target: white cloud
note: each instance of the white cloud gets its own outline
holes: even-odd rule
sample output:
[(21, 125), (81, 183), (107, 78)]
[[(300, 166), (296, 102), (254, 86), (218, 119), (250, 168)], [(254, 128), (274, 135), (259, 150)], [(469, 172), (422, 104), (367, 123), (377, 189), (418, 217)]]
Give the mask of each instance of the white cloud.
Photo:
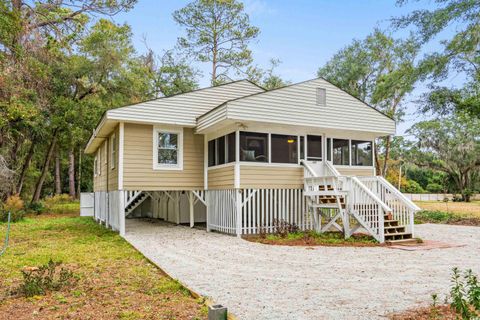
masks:
[(246, 0), (244, 1), (243, 2), (245, 7), (245, 11), (251, 16), (256, 15), (268, 15), (272, 14), (276, 12), (276, 10), (268, 5), (266, 1), (260, 0)]

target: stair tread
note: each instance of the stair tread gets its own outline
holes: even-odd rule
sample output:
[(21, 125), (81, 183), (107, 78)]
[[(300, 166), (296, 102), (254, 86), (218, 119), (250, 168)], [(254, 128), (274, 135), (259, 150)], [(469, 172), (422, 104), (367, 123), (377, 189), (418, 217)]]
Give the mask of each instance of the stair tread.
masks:
[(405, 226), (397, 225), (399, 226), (384, 226), (384, 229), (394, 229), (405, 228)]

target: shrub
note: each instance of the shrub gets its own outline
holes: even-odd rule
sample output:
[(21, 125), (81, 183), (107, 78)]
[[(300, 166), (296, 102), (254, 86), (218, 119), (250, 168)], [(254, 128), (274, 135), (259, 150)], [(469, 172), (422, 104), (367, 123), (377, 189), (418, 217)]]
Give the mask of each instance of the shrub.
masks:
[(435, 183), (429, 183), (426, 187), (427, 191), (434, 193), (438, 193), (442, 192), (443, 188), (442, 185)]
[(281, 236), (279, 237), (285, 238), (288, 234), (293, 233), (295, 233), (299, 231), (299, 227), (295, 224), (290, 223), (282, 219), (274, 219), (273, 224), (274, 230), (274, 234)]
[(408, 180), (406, 185), (405, 188), (404, 192), (409, 193), (424, 193), (425, 191), (421, 186), (420, 184), (413, 180)]
[(57, 291), (65, 287), (72, 285), (76, 280), (76, 278), (72, 271), (60, 266), (62, 262), (54, 262), (51, 258), (48, 263), (38, 267), (29, 267), (22, 270), (23, 282), (20, 286), (18, 291), (26, 297), (31, 297), (37, 295), (43, 295), (48, 291)]
[(23, 219), (24, 213), (24, 204), (23, 200), (18, 196), (20, 195), (13, 195), (9, 197), (8, 197), (0, 209), (0, 222), (6, 222), (8, 219), (8, 215), (10, 211), (11, 214), (11, 222), (15, 222), (20, 220)]
[(38, 215), (39, 214), (43, 213), (45, 210), (46, 209), (44, 203), (40, 201), (36, 202), (34, 202), (30, 203), (27, 207), (27, 212), (34, 213)]
[(473, 274), (472, 270), (468, 270), (462, 275), (458, 268), (454, 267), (452, 271), (452, 275), (451, 279), (452, 285), (450, 291), (451, 299), (452, 299), (450, 304), (453, 309), (465, 319), (474, 319), (480, 316), (480, 287), (476, 275)]
[(72, 201), (71, 197), (67, 194), (58, 194), (56, 195), (50, 196), (45, 198), (45, 206), (48, 208), (55, 206), (53, 205), (62, 204), (66, 204), (71, 202)]

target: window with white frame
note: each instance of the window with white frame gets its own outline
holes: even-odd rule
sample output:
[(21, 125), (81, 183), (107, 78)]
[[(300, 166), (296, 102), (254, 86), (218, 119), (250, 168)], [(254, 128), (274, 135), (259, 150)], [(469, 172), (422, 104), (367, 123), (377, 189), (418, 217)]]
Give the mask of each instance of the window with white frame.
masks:
[(261, 162), (269, 162), (269, 155), (268, 153), (269, 149), (268, 145), (269, 141), (269, 135), (265, 133), (249, 132), (240, 132), (240, 161)]
[(352, 165), (361, 166), (372, 166), (373, 164), (372, 145), (372, 141), (367, 141), (351, 140), (352, 156)]
[(94, 160), (94, 176), (96, 177), (98, 174), (98, 159), (97, 155), (95, 155)]
[(298, 136), (286, 135), (271, 134), (271, 163), (298, 163)]
[(116, 164), (116, 136), (117, 135), (113, 134), (110, 139), (110, 143), (111, 165), (111, 169), (114, 169)]
[(183, 170), (183, 130), (168, 130), (154, 129), (154, 169), (174, 169)]
[(101, 148), (99, 148), (97, 152), (97, 170), (98, 168), (97, 173), (97, 175), (101, 176), (101, 165), (102, 167), (101, 160)]
[(336, 165), (349, 165), (350, 163), (349, 140), (345, 139), (333, 139), (333, 164)]
[(208, 141), (208, 167), (220, 165), (236, 161), (236, 155), (235, 148), (236, 136), (235, 131), (231, 133), (217, 138), (212, 140)]
[(104, 163), (107, 164), (108, 154), (108, 145), (107, 141), (105, 141), (103, 146), (104, 152)]

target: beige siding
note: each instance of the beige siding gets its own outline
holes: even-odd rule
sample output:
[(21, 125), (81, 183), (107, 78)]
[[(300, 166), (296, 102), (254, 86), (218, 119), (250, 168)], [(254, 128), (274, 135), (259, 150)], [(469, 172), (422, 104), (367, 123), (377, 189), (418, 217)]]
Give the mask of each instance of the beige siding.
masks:
[[(109, 191), (117, 190), (118, 188), (118, 164), (119, 154), (118, 150), (119, 144), (119, 127), (117, 126), (114, 131), (109, 137), (108, 150), (108, 188)], [(110, 140), (113, 134), (115, 134), (116, 138), (115, 153), (116, 157), (115, 161), (115, 165), (113, 169), (111, 167), (111, 157)]]
[(284, 167), (266, 166), (240, 165), (240, 184), (241, 188), (299, 188), (303, 187), (303, 183), (304, 171), (302, 167)]
[[(217, 122), (227, 119), (238, 121), (253, 121), (265, 123), (293, 125), (344, 130), (367, 131), (382, 135), (395, 133), (395, 122), (389, 118), (321, 78), (304, 82), (227, 102), (227, 107), (219, 107), (199, 118), (198, 122), (199, 128), (203, 130)], [(326, 88), (326, 105), (318, 105), (316, 100), (317, 88)]]
[(234, 166), (232, 165), (219, 168), (213, 168), (208, 171), (208, 189), (227, 189), (234, 188)]
[(203, 162), (204, 152), (203, 148), (204, 142), (202, 135), (194, 135), (192, 128), (184, 128), (183, 137), (183, 170), (153, 170), (153, 126), (127, 123), (124, 126), (124, 156), (123, 165), (124, 169), (123, 182), (125, 190), (186, 190), (203, 189), (204, 185)]
[(336, 167), (336, 168), (340, 173), (340, 174), (348, 176), (373, 176), (374, 174), (374, 168), (370, 167), (364, 167), (366, 168), (358, 167)]
[(100, 169), (100, 175), (94, 176), (94, 191), (106, 191), (107, 189), (107, 173), (108, 175), (106, 159), (108, 162), (108, 158), (105, 155), (105, 150), (109, 149), (108, 148), (108, 144), (106, 140), (101, 144), (101, 145), (99, 149), (99, 153), (95, 155), (100, 155), (99, 161)]

